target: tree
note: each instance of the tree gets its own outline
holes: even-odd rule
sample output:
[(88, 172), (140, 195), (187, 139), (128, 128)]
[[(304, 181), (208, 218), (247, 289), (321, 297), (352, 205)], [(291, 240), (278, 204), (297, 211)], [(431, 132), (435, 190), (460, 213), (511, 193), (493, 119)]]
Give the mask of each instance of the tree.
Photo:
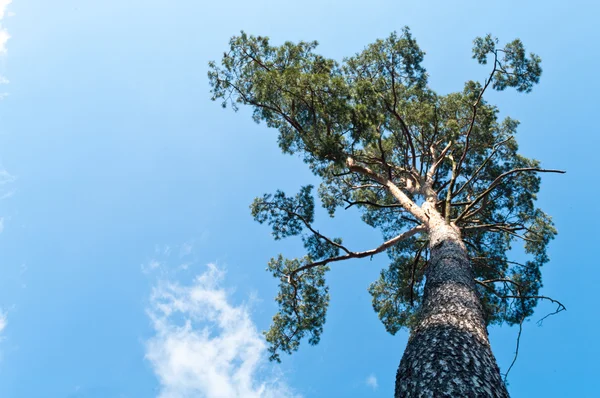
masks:
[[(345, 246), (342, 239), (325, 236), (314, 224), (313, 186), (305, 186), (293, 197), (279, 191), (255, 199), (250, 208), (257, 222), (270, 224), (275, 239), (301, 235), (307, 255), (290, 260), (280, 255), (269, 262), (268, 269), (279, 281), (278, 312), (266, 334), (272, 360), (280, 361), (280, 352), (293, 353), (306, 335), (310, 344), (318, 344), (323, 329), (329, 297), (325, 277), (330, 265), (349, 259), (368, 257), (385, 251), (392, 262), (370, 287), (374, 309), (390, 334), (407, 327), (411, 334), (397, 373), (395, 396), (477, 396), (502, 397), (509, 396), (488, 342), (487, 324), (520, 324), (533, 313), (542, 286), (540, 268), (549, 260), (545, 249), (556, 233), (551, 218), (533, 204), (540, 187), (539, 173), (562, 171), (542, 169), (538, 161), (519, 155), (515, 136), (519, 122), (510, 118), (498, 121), (498, 109), (484, 100), (485, 90), (513, 88), (528, 93), (541, 76), (540, 57), (526, 53), (522, 42), (517, 39), (500, 48), (498, 40), (489, 35), (474, 40), (473, 58), (491, 69), (485, 82), (466, 81), (463, 91), (439, 96), (427, 84), (427, 73), (421, 64), (424, 55), (407, 27), (339, 63), (315, 53), (317, 42), (285, 43), (279, 47), (270, 45), (268, 38), (244, 34), (232, 38), (219, 66), (211, 61), (209, 75), (213, 98), (237, 110), (239, 103), (253, 107), (253, 119), (279, 131), (278, 144), (284, 153), (299, 154), (321, 182), (317, 195), (332, 218), (339, 208), (359, 208), (365, 223), (381, 230), (385, 241), (371, 250), (355, 251)], [(514, 241), (523, 241), (527, 262), (510, 261), (508, 255)]]

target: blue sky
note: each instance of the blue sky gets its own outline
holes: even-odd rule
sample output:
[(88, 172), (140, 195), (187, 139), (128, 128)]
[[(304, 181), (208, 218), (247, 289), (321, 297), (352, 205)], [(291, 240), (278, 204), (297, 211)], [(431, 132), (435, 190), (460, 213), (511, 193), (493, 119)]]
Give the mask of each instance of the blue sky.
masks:
[[(280, 154), (275, 141), (276, 133), (252, 122), (247, 108), (235, 114), (210, 101), (206, 62), (220, 58), (231, 36), (242, 30), (271, 37), (274, 44), (289, 40), (319, 40), (319, 51), (336, 60), (359, 51), (367, 44), (408, 24), (426, 54), (425, 62), (433, 89), (443, 93), (460, 90), (467, 79), (484, 80), (487, 71), (470, 58), (472, 38), (491, 32), (505, 42), (517, 37), (543, 58), (542, 82), (528, 96), (509, 91), (487, 96), (503, 113), (521, 121), (518, 137), (522, 153), (541, 160), (544, 167), (566, 169), (567, 175), (545, 175), (538, 203), (554, 219), (560, 234), (550, 247), (551, 262), (545, 266), (543, 293), (560, 299), (569, 309), (537, 326), (535, 321), (554, 308), (543, 303), (524, 328), (518, 361), (511, 372), (509, 390), (513, 397), (596, 397), (599, 322), (596, 290), (600, 277), (594, 253), (600, 237), (595, 222), (596, 198), (600, 193), (595, 165), (600, 141), (597, 126), (598, 6), (592, 1), (557, 2), (323, 1), (284, 2), (268, 0), (219, 2), (132, 0), (85, 1), (81, 0), (1, 0), (0, 75), (10, 82), (0, 85), (0, 229), (0, 397), (106, 398), (111, 397), (391, 397), (395, 374), (408, 334), (388, 335), (371, 308), (367, 287), (386, 264), (386, 256), (336, 265), (330, 274), (331, 304), (321, 343), (314, 348), (306, 344), (276, 367), (269, 363), (260, 331), (267, 328), (274, 313), (276, 281), (264, 270), (269, 258), (281, 252), (290, 257), (302, 255), (301, 241), (272, 241), (268, 228), (252, 222), (248, 207), (254, 197), (280, 188), (291, 193), (314, 180), (300, 159)], [(370, 248), (381, 240), (377, 232), (360, 223), (352, 212), (332, 221), (321, 211), (316, 222), (323, 231), (345, 231), (344, 241), (354, 248)], [(515, 348), (516, 328), (491, 328), (492, 347), (503, 370), (510, 364)]]

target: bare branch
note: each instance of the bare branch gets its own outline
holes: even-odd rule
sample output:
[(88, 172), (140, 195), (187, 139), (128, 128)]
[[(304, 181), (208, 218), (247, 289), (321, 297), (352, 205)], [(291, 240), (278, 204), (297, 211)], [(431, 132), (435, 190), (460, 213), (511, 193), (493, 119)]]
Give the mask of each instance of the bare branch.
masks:
[(468, 205), (465, 209), (454, 221), (456, 223), (460, 222), (476, 204), (489, 194), (492, 190), (498, 186), (501, 180), (509, 175), (521, 172), (540, 172), (561, 173), (565, 173), (565, 171), (559, 170), (550, 169), (532, 168), (518, 168), (506, 172), (497, 177), (484, 192), (483, 192), (473, 201)]
[[(514, 365), (517, 359), (519, 351), (520, 340), (522, 332), (523, 327), (523, 323), (526, 317), (523, 317), (519, 324), (519, 331), (517, 337), (515, 354), (512, 362), (504, 375), (504, 382), (507, 382), (508, 375), (510, 371)], [(555, 315), (562, 311), (566, 310), (563, 304), (558, 303), (558, 308), (553, 312), (546, 315), (537, 322), (538, 326), (541, 326), (543, 321), (550, 316)]]
[(383, 243), (376, 248), (360, 252), (351, 252), (348, 254), (334, 257), (322, 260), (299, 267), (290, 274), (292, 276), (304, 270), (334, 262), (355, 258), (362, 258), (372, 256), (382, 252), (400, 242), (411, 237), (419, 232), (424, 232), (426, 229), (424, 225), (420, 225), (400, 234), (393, 238)]
[(535, 233), (534, 231), (530, 231), (527, 227), (520, 223), (489, 223), (487, 224), (480, 224), (461, 226), (460, 228), (464, 230), (469, 230), (486, 229), (492, 231), (496, 231), (513, 232), (517, 231), (526, 230)]
[(479, 173), (497, 152), (500, 146), (512, 139), (515, 137), (511, 136), (509, 138), (494, 145), (492, 153), (488, 156), (485, 160), (477, 169), (473, 174), (460, 188), (459, 190), (452, 195), (453, 198), (460, 194), (464, 188), (468, 186)]
[(559, 302), (555, 302), (558, 306), (556, 310), (553, 312), (546, 315), (539, 320), (537, 322), (538, 326), (542, 326), (544, 320), (549, 317), (555, 315), (559, 313), (559, 312), (566, 311), (566, 307), (561, 303)]
[[(444, 160), (446, 154), (451, 147), (453, 143), (451, 140), (442, 151), (437, 159), (433, 165), (432, 165), (427, 173), (427, 177), (428, 181), (432, 184), (433, 183), (432, 179), (442, 161)], [(433, 146), (431, 147), (432, 157), (436, 158), (435, 157), (435, 150)]]
[(481, 281), (478, 281), (485, 284), (490, 283), (501, 282), (513, 284), (517, 286), (519, 289), (521, 286), (521, 285), (514, 281), (508, 278), (498, 278), (494, 279), (490, 279)]
[[(405, 210), (403, 206), (399, 204), (394, 204), (386, 205), (373, 202), (369, 201), (351, 201), (346, 199), (342, 199), (349, 205), (345, 207), (345, 211), (346, 210), (355, 205), (364, 205), (376, 207), (381, 208), (397, 208)], [(419, 221), (413, 218), (399, 214), (399, 218), (413, 223), (419, 226)]]
[(401, 129), (403, 133), (410, 148), (412, 156), (412, 168), (416, 170), (416, 153), (411, 134), (404, 120), (398, 113), (396, 109), (390, 108), (386, 102), (386, 106), (388, 109), (394, 116), (401, 125)]
[(519, 350), (520, 340), (522, 332), (523, 323), (525, 319), (523, 316), (519, 324), (519, 331), (517, 336), (515, 354), (513, 359), (505, 374), (504, 375), (504, 383), (506, 384), (509, 373), (514, 365), (517, 359)]
[(493, 229), (497, 227), (503, 226), (507, 225), (503, 223), (496, 223), (490, 224), (492, 223), (488, 224), (479, 224), (473, 225), (461, 226), (460, 228), (464, 230), (488, 229)]
[(295, 212), (285, 208), (278, 206), (272, 202), (262, 202), (263, 204), (275, 207), (279, 210), (283, 211), (294, 217), (298, 219), (315, 235), (320, 238), (324, 240), (331, 245), (336, 247), (347, 253), (351, 253), (346, 247), (334, 241), (323, 235), (312, 227), (312, 225), (301, 215)]
[(373, 202), (369, 201), (352, 201), (345, 199), (343, 200), (349, 205), (344, 208), (347, 209), (355, 205), (367, 205), (380, 208), (400, 208), (404, 209), (403, 205), (398, 204), (394, 204), (386, 205)]
[(495, 74), (498, 62), (497, 59), (497, 54), (495, 51), (494, 56), (494, 66), (489, 76), (486, 80), (483, 87), (478, 96), (475, 103), (472, 106), (473, 110), (473, 114), (470, 123), (469, 128), (466, 134), (465, 142), (465, 146), (461, 156), (457, 164), (456, 173), (459, 174), (461, 170), (463, 162), (466, 157), (467, 153), (469, 149), (470, 136), (474, 127), (477, 114), (478, 107), (480, 103), (484, 93), (493, 79), (493, 75)]
[[(495, 292), (492, 287), (476, 279), (473, 280), (480, 285), (485, 287), (498, 297), (502, 299), (520, 299), (518, 300), (532, 299), (547, 300), (559, 306), (559, 308), (556, 313), (566, 310), (566, 307), (559, 301), (550, 297), (541, 295), (526, 296), (520, 295), (501, 295)], [(552, 315), (555, 313), (551, 314)]]
[[(436, 192), (436, 195), (440, 195), (439, 194), (445, 187), (449, 185), (450, 181), (451, 180), (447, 180), (441, 184), (437, 189), (435, 192)], [(438, 173), (437, 170), (434, 178), (434, 182), (432, 185), (432, 186), (436, 184), (434, 183), (437, 183), (438, 177)], [(443, 203), (443, 201), (438, 201), (435, 205)]]
[(452, 162), (452, 174), (450, 182), (448, 188), (446, 198), (444, 213), (445, 218), (448, 223), (449, 219), (450, 221), (452, 192), (454, 188), (455, 183), (458, 176), (458, 169), (457, 164), (451, 154), (449, 157)]
[(352, 171), (362, 174), (371, 178), (387, 188), (403, 207), (420, 221), (425, 224), (428, 223), (428, 217), (424, 211), (418, 206), (401, 190), (391, 181), (385, 177), (379, 175), (367, 167), (363, 166), (357, 164), (352, 157), (348, 157), (346, 161), (349, 169)]

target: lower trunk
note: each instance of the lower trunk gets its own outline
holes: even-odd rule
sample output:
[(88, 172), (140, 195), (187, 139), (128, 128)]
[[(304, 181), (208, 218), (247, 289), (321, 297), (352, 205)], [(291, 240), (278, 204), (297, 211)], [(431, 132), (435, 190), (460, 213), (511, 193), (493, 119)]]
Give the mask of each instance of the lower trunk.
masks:
[(495, 359), (491, 351), (480, 300), (476, 292), (473, 274), (459, 231), (441, 221), (429, 231), (431, 259), (428, 266), (423, 301), (421, 305), (419, 323), (413, 328), (396, 376), (395, 398), (408, 397), (508, 397), (508, 393), (500, 375)]

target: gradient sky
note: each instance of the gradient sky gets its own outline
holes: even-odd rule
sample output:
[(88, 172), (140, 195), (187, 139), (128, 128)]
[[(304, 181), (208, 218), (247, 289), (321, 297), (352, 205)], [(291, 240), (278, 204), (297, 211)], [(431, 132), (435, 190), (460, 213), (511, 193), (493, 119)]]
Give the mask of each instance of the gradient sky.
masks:
[[(488, 71), (470, 58), (472, 39), (490, 32), (506, 42), (518, 37), (544, 60), (541, 82), (528, 96), (514, 92), (492, 93), (486, 98), (521, 123), (518, 138), (523, 155), (540, 159), (545, 167), (567, 169), (567, 175), (544, 175), (539, 204), (556, 222), (560, 234), (551, 244), (542, 293), (560, 299), (569, 310), (545, 320), (541, 328), (535, 322), (554, 308), (543, 303), (524, 327), (518, 359), (508, 379), (512, 397), (598, 397), (598, 286), (600, 275), (595, 253), (600, 237), (596, 219), (600, 192), (595, 166), (600, 146), (598, 128), (598, 4), (592, 1), (502, 1), (306, 1), (74, 0), (0, 0), (0, 45), (10, 36), (0, 57), (0, 75), (10, 82), (0, 85), (0, 233), (0, 396), (9, 398), (284, 397), (391, 397), (396, 369), (407, 340), (406, 332), (388, 335), (372, 310), (367, 288), (387, 262), (386, 255), (331, 267), (331, 303), (321, 343), (314, 348), (305, 343), (279, 366), (269, 364), (260, 331), (266, 329), (275, 310), (276, 281), (264, 270), (269, 258), (281, 252), (290, 257), (303, 255), (300, 240), (272, 241), (268, 227), (253, 222), (248, 207), (254, 197), (280, 188), (292, 194), (302, 185), (316, 182), (300, 159), (280, 154), (275, 132), (252, 122), (248, 108), (234, 113), (210, 101), (206, 62), (220, 58), (231, 36), (241, 31), (269, 36), (275, 45), (286, 40), (319, 40), (318, 52), (338, 60), (362, 50), (365, 45), (408, 24), (426, 55), (431, 86), (441, 94), (460, 90), (467, 79), (484, 80)], [(315, 221), (323, 231), (345, 231), (344, 240), (351, 248), (368, 249), (382, 240), (377, 232), (363, 225), (352, 211), (331, 221), (322, 210)], [(491, 328), (491, 344), (503, 371), (509, 366), (515, 350), (516, 328)]]

